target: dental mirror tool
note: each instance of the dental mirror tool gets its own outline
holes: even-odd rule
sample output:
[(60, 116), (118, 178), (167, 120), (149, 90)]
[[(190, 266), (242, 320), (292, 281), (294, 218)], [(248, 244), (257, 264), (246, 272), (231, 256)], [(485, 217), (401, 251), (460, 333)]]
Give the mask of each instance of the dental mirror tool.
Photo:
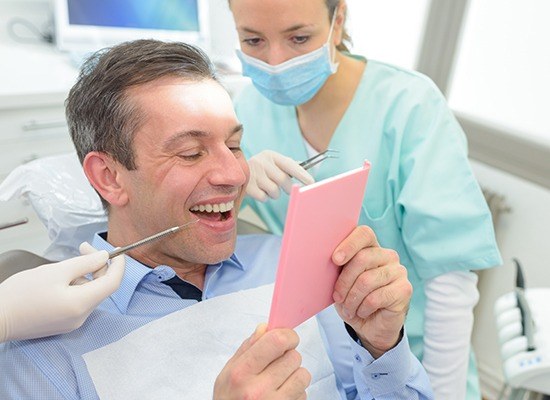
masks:
[(109, 259), (125, 253), (135, 248), (152, 242), (162, 238), (170, 234), (177, 232), (183, 228), (195, 223), (199, 221), (198, 219), (179, 226), (176, 226), (160, 232), (148, 237), (126, 246), (120, 247), (115, 248), (113, 251), (109, 252)]

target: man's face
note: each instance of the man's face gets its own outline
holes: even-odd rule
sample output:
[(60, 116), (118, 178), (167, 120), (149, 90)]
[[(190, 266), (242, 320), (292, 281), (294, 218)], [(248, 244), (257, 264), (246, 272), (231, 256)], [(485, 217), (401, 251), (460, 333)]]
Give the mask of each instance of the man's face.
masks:
[(236, 216), (244, 195), (249, 176), (248, 165), (240, 149), (242, 128), (236, 117), (231, 100), (226, 91), (216, 82), (209, 80), (195, 82), (176, 77), (166, 77), (128, 90), (129, 100), (137, 105), (144, 120), (134, 137), (133, 146), (136, 158), (137, 169), (133, 171), (122, 170), (121, 176), (125, 184), (129, 200), (122, 210), (132, 226), (124, 229), (134, 229), (137, 239), (168, 228), (198, 219), (197, 223), (160, 241), (144, 250), (147, 259), (160, 263), (170, 261), (174, 264), (212, 264), (228, 258), (233, 253), (236, 237)]

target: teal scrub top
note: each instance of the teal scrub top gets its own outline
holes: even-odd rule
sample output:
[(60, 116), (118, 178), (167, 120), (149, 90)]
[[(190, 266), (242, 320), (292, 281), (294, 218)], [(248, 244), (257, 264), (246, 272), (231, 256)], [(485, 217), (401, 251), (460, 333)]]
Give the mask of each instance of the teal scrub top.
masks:
[[(360, 217), (359, 224), (370, 226), (375, 232), (381, 246), (394, 249), (398, 252), (414, 289), (406, 326), (412, 350), (421, 360), (425, 304), (424, 281), (450, 271), (475, 270), (500, 265), (502, 261), (496, 244), (490, 212), (468, 162), (465, 135), (447, 105), (444, 97), (432, 81), (424, 75), (379, 62), (369, 60), (353, 99), (335, 132), (328, 147), (339, 151), (339, 158), (324, 161), (313, 175), (317, 181), (361, 166), (366, 158), (372, 163)], [(308, 157), (294, 107), (277, 105), (264, 98), (252, 85), (242, 91), (235, 104), (238, 117), (244, 128), (242, 147), (246, 156), (250, 157), (266, 149), (274, 150), (299, 161)], [(246, 201), (273, 232), (282, 235), (289, 197), (283, 191), (279, 199), (262, 203), (250, 199)]]

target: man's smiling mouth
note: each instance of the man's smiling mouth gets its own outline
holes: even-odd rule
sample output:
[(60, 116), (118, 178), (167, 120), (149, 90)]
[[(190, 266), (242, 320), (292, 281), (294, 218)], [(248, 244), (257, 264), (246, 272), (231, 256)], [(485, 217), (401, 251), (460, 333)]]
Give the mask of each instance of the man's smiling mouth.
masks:
[(196, 205), (190, 208), (190, 211), (198, 217), (204, 219), (215, 221), (223, 221), (227, 219), (231, 216), (231, 211), (234, 207), (234, 200), (226, 203), (206, 204)]

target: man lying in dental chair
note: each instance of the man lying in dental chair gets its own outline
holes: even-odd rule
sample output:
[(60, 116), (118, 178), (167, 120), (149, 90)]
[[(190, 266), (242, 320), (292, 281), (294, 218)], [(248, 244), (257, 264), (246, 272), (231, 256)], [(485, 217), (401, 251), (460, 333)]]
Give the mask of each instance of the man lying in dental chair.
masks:
[[(217, 80), (209, 60), (197, 49), (189, 45), (147, 40), (125, 43), (93, 56), (83, 67), (79, 78), (69, 95), (66, 111), (72, 138), (86, 174), (108, 210), (108, 231), (96, 234), (92, 245), (97, 249), (112, 250), (157, 232), (199, 218), (197, 223), (150, 245), (133, 249), (126, 258), (126, 269), (121, 287), (95, 310), (81, 328), (69, 333), (36, 340), (7, 342), (0, 349), (0, 399), (97, 399), (101, 394), (83, 356), (125, 337), (135, 330), (172, 313), (182, 313), (202, 305), (204, 322), (217, 311), (208, 307), (209, 299), (221, 296), (231, 305), (237, 294), (249, 293), (253, 302), (258, 289), (273, 282), (280, 243), (278, 237), (250, 235), (236, 238), (236, 218), (249, 176), (248, 165), (239, 147), (243, 129), (236, 117), (229, 96)], [(323, 311), (317, 320), (321, 346), (300, 354), (300, 348), (314, 342), (313, 334), (299, 337), (294, 329), (275, 329), (265, 332), (265, 325), (247, 327), (247, 336), (230, 336), (243, 321), (247, 309), (235, 309), (234, 327), (221, 327), (216, 336), (206, 336), (207, 323), (190, 324), (186, 337), (212, 338), (208, 344), (220, 354), (216, 360), (200, 358), (201, 349), (193, 348), (195, 366), (213, 372), (213, 378), (196, 379), (190, 370), (160, 370), (158, 375), (143, 373), (138, 381), (126, 382), (124, 374), (139, 366), (125, 365), (111, 380), (118, 386), (138, 386), (160, 394), (164, 398), (235, 398), (305, 399), (306, 390), (310, 398), (377, 399), (429, 399), (433, 396), (425, 371), (410, 351), (403, 326), (412, 289), (396, 252), (379, 247), (374, 233), (368, 227), (357, 227), (335, 250), (332, 260), (343, 268), (334, 292), (335, 306)], [(189, 352), (182, 343), (174, 343), (173, 352), (158, 351), (157, 358), (184, 359)], [(162, 344), (166, 333), (159, 329), (152, 340)], [(330, 374), (320, 370), (321, 359), (329, 360)], [(198, 211), (203, 204), (207, 210), (222, 207), (225, 211)], [(154, 342), (142, 345), (155, 352)], [(152, 398), (144, 391), (141, 398)]]

